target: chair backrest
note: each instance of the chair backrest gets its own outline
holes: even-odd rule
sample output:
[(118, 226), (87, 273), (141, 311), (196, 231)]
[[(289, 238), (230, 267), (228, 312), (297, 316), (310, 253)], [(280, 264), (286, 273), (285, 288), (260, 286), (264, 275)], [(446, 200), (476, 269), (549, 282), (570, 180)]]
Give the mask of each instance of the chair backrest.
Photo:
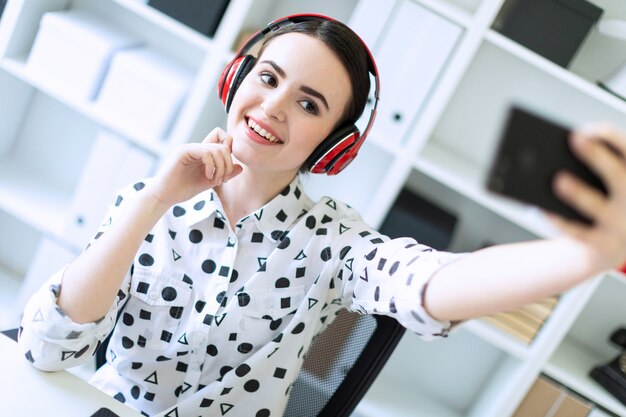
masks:
[[(307, 354), (302, 368), (291, 390), (289, 401), (283, 417), (348, 417), (359, 403), (379, 373), (400, 340), (405, 330), (394, 318), (378, 315), (363, 315), (342, 310), (332, 323), (316, 337)], [(100, 367), (106, 360), (105, 356), (108, 343), (108, 337), (96, 353), (96, 367)]]
[(290, 393), (290, 397), (284, 417), (348, 417), (353, 411), (374, 381), (404, 333), (405, 329), (393, 318), (377, 315), (362, 315), (344, 310), (337, 317), (334, 322), (315, 339), (307, 355), (302, 369)]

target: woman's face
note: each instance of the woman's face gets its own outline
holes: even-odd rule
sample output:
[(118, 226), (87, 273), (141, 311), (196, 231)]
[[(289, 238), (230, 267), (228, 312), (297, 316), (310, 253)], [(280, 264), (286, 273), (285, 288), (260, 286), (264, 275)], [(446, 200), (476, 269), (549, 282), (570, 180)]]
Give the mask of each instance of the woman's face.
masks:
[(241, 162), (253, 170), (276, 173), (295, 173), (315, 149), (331, 132), (346, 109), (351, 92), (349, 76), (342, 63), (324, 43), (310, 36), (299, 33), (288, 33), (274, 38), (266, 47), (255, 66), (246, 77), (235, 94), (228, 116), (228, 132), (233, 138), (233, 154)]

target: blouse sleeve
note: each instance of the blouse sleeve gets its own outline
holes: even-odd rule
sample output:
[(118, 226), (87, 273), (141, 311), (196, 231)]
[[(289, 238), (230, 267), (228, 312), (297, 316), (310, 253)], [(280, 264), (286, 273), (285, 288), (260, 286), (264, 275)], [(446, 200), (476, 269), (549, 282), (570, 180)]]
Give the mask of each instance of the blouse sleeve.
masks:
[[(47, 371), (55, 371), (79, 365), (88, 361), (114, 327), (118, 311), (126, 301), (130, 279), (130, 269), (126, 274), (117, 295), (108, 312), (99, 320), (89, 323), (77, 323), (70, 319), (57, 303), (63, 280), (64, 268), (55, 274), (30, 298), (25, 307), (19, 332), (18, 343), (25, 357), (37, 368)], [(139, 182), (120, 191), (114, 204), (110, 206), (108, 212), (94, 237), (90, 241), (85, 250), (89, 250), (90, 244), (104, 234), (120, 214), (126, 201), (142, 188)]]
[(342, 285), (342, 297), (344, 305), (349, 309), (364, 314), (381, 314), (393, 317), (406, 328), (426, 340), (447, 336), (455, 323), (436, 320), (424, 309), (423, 296), (430, 279), (441, 267), (464, 255), (440, 251), (419, 243), (414, 238), (403, 238), (391, 239), (373, 230), (361, 221), (354, 221), (346, 233), (349, 244), (349, 252), (345, 253), (339, 265)]

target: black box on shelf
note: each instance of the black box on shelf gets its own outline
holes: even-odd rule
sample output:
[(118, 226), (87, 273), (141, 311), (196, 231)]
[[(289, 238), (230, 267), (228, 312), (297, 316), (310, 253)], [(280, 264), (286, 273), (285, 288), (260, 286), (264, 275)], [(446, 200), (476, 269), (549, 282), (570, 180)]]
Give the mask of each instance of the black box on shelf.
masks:
[(450, 243), (457, 220), (456, 216), (431, 202), (407, 189), (403, 189), (396, 200), (379, 230), (384, 234), (392, 238), (405, 237), (411, 237), (420, 243), (438, 250), (446, 250)]
[(508, 0), (501, 10), (492, 28), (550, 60), (564, 67), (568, 66), (590, 29), (598, 20), (603, 13), (603, 9), (586, 0)]
[(8, 0), (0, 0), (0, 18), (1, 18), (5, 7)]
[(149, 0), (148, 4), (154, 8), (164, 13), (186, 25), (199, 32), (210, 37), (214, 35), (221, 19), (230, 1), (230, 0)]

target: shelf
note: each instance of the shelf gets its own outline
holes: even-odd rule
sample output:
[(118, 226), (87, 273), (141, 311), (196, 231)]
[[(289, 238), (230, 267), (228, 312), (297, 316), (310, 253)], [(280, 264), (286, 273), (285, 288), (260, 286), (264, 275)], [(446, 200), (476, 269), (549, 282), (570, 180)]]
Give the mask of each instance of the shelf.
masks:
[(417, 3), (458, 25), (465, 28), (469, 27), (471, 24), (472, 14), (476, 7), (476, 5), (472, 5), (469, 3), (477, 3), (475, 0), (474, 2), (459, 0), (416, 0)]
[(197, 49), (206, 53), (211, 52), (213, 45), (213, 40), (193, 29), (146, 4), (145, 2), (137, 0), (112, 0), (133, 13), (141, 19), (166, 32), (171, 36), (179, 40), (183, 44), (190, 45)]
[(520, 360), (524, 360), (528, 358), (530, 352), (529, 350), (529, 346), (504, 331), (497, 328), (479, 319), (466, 322), (462, 326), (467, 330), (491, 345), (500, 349), (510, 355)]
[(64, 189), (58, 184), (51, 181), (46, 181), (45, 177), (30, 175), (18, 161), (11, 161), (6, 163), (0, 163), (0, 208), (25, 223), (31, 225), (37, 230), (57, 236), (61, 236), (64, 230), (65, 218), (71, 199), (71, 191)]
[(486, 35), (486, 41), (519, 58), (543, 72), (568, 85), (602, 104), (607, 106), (622, 114), (626, 114), (626, 102), (601, 88), (595, 84), (568, 70), (556, 64), (536, 53), (510, 39), (494, 30), (489, 30)]
[(2, 69), (10, 74), (32, 86), (42, 93), (73, 110), (77, 113), (95, 122), (121, 136), (126, 137), (129, 141), (146, 150), (156, 155), (162, 155), (166, 148), (166, 143), (156, 141), (152, 138), (144, 137), (139, 137), (128, 132), (127, 129), (108, 120), (106, 116), (97, 110), (92, 102), (73, 98), (63, 94), (63, 91), (58, 91), (40, 82), (26, 71), (26, 56), (6, 58), (0, 63)]
[(574, 341), (570, 339), (566, 339), (552, 357), (545, 368), (545, 373), (549, 376), (583, 396), (616, 414), (622, 416), (626, 415), (626, 407), (597, 383), (588, 376), (588, 372), (597, 365), (607, 362), (609, 358), (600, 358), (592, 352)]

